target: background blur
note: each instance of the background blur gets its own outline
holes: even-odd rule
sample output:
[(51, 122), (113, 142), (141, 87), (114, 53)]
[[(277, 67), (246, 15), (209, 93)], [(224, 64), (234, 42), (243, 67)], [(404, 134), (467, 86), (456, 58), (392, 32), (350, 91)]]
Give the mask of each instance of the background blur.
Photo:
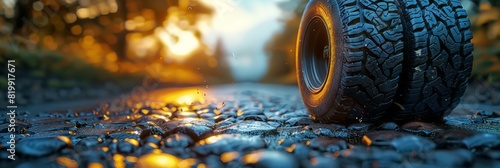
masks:
[[(60, 100), (101, 97), (118, 94), (140, 84), (155, 82), (160, 86), (207, 85), (240, 82), (258, 82), (288, 84), (295, 84), (295, 45), (297, 31), (306, 0), (149, 0), (145, 1), (129, 0), (0, 0), (0, 61), (5, 62), (9, 59), (16, 59), (16, 79), (17, 97), (19, 104), (33, 104)], [(474, 42), (476, 47), (473, 78), (489, 81), (500, 81), (500, 0), (484, 0), (480, 1), (463, 0), (463, 5), (468, 11), (473, 26)], [(6, 68), (1, 68), (0, 87), (3, 91), (7, 86)]]

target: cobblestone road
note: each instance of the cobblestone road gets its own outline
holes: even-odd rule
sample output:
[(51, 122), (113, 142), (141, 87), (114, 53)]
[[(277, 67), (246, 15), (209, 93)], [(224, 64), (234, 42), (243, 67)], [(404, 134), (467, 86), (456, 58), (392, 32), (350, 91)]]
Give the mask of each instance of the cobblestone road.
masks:
[(0, 167), (135, 167), (273, 167), (440, 167), (500, 167), (500, 108), (496, 106), (472, 106), (462, 105), (441, 123), (425, 123), (421, 122), (399, 123), (388, 122), (375, 124), (359, 123), (347, 126), (315, 123), (309, 117), (296, 86), (267, 85), (257, 84), (240, 84), (238, 85), (212, 86), (157, 90), (146, 94), (133, 94), (99, 106), (58, 111), (38, 111), (34, 110), (18, 113), (17, 119), (16, 150), (16, 161), (8, 160), (7, 143), (9, 141), (8, 122), (4, 114), (0, 124)]

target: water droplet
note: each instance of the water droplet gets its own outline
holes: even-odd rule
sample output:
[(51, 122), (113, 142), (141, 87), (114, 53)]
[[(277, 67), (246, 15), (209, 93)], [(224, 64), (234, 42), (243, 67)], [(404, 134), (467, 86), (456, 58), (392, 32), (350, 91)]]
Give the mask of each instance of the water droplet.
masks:
[(192, 7), (190, 6), (189, 5), (188, 10), (192, 10)]
[(206, 84), (206, 88), (209, 88), (208, 84), (207, 86)]

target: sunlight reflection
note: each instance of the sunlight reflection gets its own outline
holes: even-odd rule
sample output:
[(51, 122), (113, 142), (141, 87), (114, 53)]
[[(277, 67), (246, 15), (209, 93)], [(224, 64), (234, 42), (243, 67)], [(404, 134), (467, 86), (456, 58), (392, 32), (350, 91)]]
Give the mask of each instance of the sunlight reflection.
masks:
[(156, 92), (157, 94), (150, 96), (157, 98), (161, 101), (170, 102), (175, 102), (182, 106), (182, 110), (190, 110), (186, 106), (192, 105), (196, 103), (200, 103), (203, 104), (207, 102), (206, 96), (207, 90), (202, 88), (192, 87), (193, 88), (188, 88), (176, 91), (170, 90), (165, 90), (163, 93), (162, 91)]
[(179, 165), (180, 159), (174, 156), (169, 154), (161, 153), (155, 154), (157, 153), (151, 153), (153, 154), (148, 154), (141, 157), (137, 160), (135, 167), (138, 168), (142, 168), (161, 167), (179, 167)]
[(243, 162), (247, 164), (254, 164), (258, 162), (261, 156), (261, 154), (259, 153), (251, 153), (249, 154), (248, 154), (244, 156), (243, 157)]

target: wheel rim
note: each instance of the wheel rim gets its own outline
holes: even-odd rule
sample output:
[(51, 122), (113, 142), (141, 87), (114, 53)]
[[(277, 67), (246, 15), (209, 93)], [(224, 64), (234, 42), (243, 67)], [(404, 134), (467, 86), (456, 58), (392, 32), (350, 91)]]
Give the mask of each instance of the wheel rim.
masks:
[(308, 88), (311, 92), (319, 92), (323, 87), (327, 79), (330, 63), (330, 58), (332, 54), (330, 52), (330, 40), (328, 31), (327, 26), (323, 19), (319, 17), (314, 17), (309, 23), (306, 29), (303, 43), (302, 62), (302, 73), (304, 77), (305, 83)]

